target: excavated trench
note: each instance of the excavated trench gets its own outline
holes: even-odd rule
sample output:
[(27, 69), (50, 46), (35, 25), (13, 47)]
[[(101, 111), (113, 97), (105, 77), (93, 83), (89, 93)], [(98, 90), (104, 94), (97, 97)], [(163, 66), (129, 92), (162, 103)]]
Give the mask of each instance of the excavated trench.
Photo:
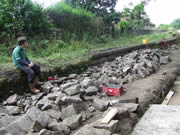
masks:
[[(36, 95), (32, 95), (31, 93), (24, 93), (24, 95), (20, 95), (14, 94), (2, 102), (0, 113), (0, 134), (4, 135), (8, 133), (14, 135), (73, 135), (112, 135), (110, 134), (119, 135), (130, 135), (134, 126), (149, 106), (150, 104), (161, 103), (168, 92), (174, 81), (179, 73), (179, 65), (171, 58), (171, 54), (178, 48), (175, 44), (166, 49), (142, 49), (134, 51), (123, 56), (119, 56), (114, 60), (110, 62), (106, 62), (97, 66), (90, 66), (87, 70), (80, 74), (71, 74), (65, 77), (51, 76), (53, 80), (44, 82), (40, 87), (42, 92)], [(120, 96), (110, 96), (102, 91), (102, 86), (111, 86), (108, 84), (112, 84), (124, 87), (123, 91), (121, 91)], [(109, 121), (104, 123), (103, 120), (107, 121), (111, 116), (114, 112), (114, 116)]]

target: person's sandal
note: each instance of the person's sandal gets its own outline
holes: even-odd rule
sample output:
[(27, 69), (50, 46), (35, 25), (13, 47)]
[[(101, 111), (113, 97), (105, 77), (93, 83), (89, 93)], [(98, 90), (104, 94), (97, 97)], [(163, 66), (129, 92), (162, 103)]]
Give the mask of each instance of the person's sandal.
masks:
[(35, 89), (30, 91), (35, 94), (40, 92), (40, 90), (39, 89)]

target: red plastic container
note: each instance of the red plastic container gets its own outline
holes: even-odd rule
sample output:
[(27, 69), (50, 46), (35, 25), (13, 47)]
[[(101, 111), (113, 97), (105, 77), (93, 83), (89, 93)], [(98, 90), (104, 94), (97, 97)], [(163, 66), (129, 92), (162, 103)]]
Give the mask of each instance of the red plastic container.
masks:
[(48, 76), (48, 81), (55, 80), (57, 79), (50, 77), (49, 78)]
[(120, 96), (123, 90), (123, 86), (115, 85), (109, 85), (105, 87), (105, 86), (102, 87), (103, 91), (104, 92), (108, 94), (108, 95), (119, 96)]

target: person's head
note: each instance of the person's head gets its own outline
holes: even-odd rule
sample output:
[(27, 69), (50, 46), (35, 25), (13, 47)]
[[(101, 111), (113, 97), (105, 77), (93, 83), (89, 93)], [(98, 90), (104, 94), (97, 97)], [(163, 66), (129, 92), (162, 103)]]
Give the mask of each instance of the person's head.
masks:
[(28, 44), (27, 41), (26, 37), (19, 37), (17, 40), (19, 46), (22, 47), (27, 47)]

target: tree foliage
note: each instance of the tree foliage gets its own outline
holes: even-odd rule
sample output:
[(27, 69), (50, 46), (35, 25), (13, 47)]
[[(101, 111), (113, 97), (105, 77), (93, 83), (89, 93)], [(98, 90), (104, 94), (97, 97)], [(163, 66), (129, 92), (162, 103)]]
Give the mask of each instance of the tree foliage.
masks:
[(161, 24), (156, 28), (159, 30), (167, 30), (173, 27), (172, 26), (171, 24)]
[[(87, 34), (87, 36), (94, 36), (98, 34), (100, 29), (95, 26), (100, 26), (100, 28), (103, 24), (103, 22), (99, 19), (96, 18), (96, 15), (91, 12), (81, 8), (73, 8), (69, 5), (62, 2), (58, 2), (60, 3), (55, 3), (57, 4), (53, 6), (48, 8), (47, 11), (49, 16), (53, 21), (56, 27), (60, 28), (63, 32), (62, 38), (64, 39), (66, 37), (70, 39), (72, 38), (73, 34), (75, 34), (75, 38), (82, 39), (85, 34)], [(101, 26), (99, 25), (100, 23), (101, 25)]]
[(111, 22), (119, 22), (120, 18), (120, 14), (115, 11), (115, 9), (114, 9), (117, 3), (117, 0), (65, 0), (66, 3), (71, 5), (72, 7), (79, 8), (79, 7), (96, 14), (98, 16), (103, 17), (106, 23), (110, 25), (113, 23)]
[(180, 18), (176, 19), (171, 23), (171, 24), (174, 29), (180, 29)]
[(35, 3), (34, 3), (30, 0), (3, 0), (1, 1), (0, 2), (0, 27), (1, 37), (7, 37), (12, 35), (16, 35), (19, 33), (23, 34), (21, 33), (32, 34), (38, 32), (42, 32), (42, 31), (47, 29), (50, 25), (50, 23), (46, 14), (43, 9), (39, 4)]
[[(146, 13), (144, 8), (146, 4), (146, 2), (142, 1), (144, 2), (142, 2), (134, 7), (133, 9), (128, 8), (124, 8), (124, 9), (121, 15), (121, 19), (123, 20), (123, 24), (125, 20), (127, 24), (126, 25), (126, 29), (132, 28), (133, 29), (140, 29), (145, 27), (146, 26), (151, 24), (150, 21), (150, 20)], [(120, 24), (121, 26), (121, 23)], [(123, 28), (124, 30), (124, 27)]]

